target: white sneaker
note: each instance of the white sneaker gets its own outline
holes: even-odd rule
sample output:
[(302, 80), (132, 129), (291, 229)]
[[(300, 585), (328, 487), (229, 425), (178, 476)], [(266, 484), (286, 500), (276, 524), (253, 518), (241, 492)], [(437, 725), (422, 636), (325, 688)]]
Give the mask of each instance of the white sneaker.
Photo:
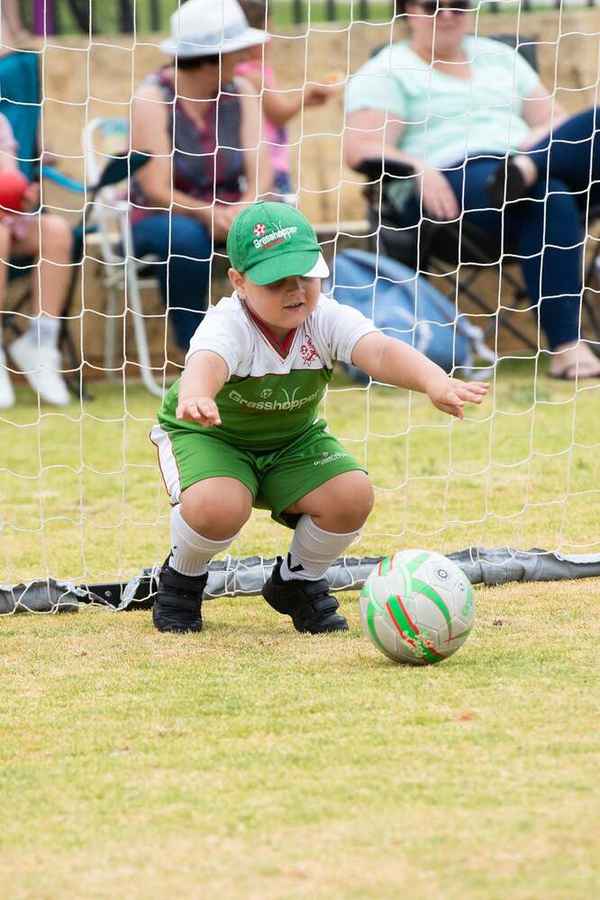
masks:
[(0, 409), (6, 409), (12, 407), (15, 402), (15, 396), (14, 391), (6, 364), (6, 356), (0, 347)]
[(58, 349), (48, 346), (38, 346), (31, 341), (28, 335), (23, 335), (12, 343), (8, 349), (9, 354), (18, 369), (24, 374), (33, 390), (39, 394), (41, 400), (52, 405), (63, 406), (69, 403), (68, 389), (60, 371), (61, 359)]

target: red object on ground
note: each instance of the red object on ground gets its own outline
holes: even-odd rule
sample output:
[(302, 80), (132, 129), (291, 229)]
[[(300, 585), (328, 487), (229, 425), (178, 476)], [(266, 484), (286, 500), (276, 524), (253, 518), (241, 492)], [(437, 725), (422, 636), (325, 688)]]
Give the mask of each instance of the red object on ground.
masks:
[(29, 185), (29, 181), (20, 171), (14, 170), (7, 170), (5, 171), (0, 171), (0, 206), (6, 210), (18, 212), (21, 211), (25, 193)]

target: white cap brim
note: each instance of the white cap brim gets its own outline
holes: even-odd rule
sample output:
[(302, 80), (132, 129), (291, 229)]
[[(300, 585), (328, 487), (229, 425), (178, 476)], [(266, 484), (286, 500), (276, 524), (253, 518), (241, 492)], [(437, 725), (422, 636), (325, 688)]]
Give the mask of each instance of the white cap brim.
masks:
[(312, 277), (325, 278), (329, 276), (330, 272), (329, 268), (322, 254), (319, 254), (319, 257), (316, 263), (311, 270), (305, 273), (303, 277)]
[(206, 36), (185, 35), (177, 40), (170, 38), (160, 44), (161, 51), (167, 55), (184, 58), (191, 58), (216, 55), (229, 53), (266, 43), (269, 36), (265, 31), (249, 27), (235, 37), (218, 40), (213, 43), (207, 42)]

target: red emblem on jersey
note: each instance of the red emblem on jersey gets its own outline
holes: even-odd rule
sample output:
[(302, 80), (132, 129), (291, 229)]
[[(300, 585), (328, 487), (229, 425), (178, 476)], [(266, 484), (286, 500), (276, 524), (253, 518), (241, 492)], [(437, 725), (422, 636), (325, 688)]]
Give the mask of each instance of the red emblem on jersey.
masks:
[(259, 223), (254, 226), (253, 232), (256, 237), (262, 237), (266, 232), (266, 226), (263, 224)]
[(307, 336), (305, 341), (300, 348), (300, 354), (305, 364), (308, 365), (314, 360), (319, 358), (316, 350), (310, 337)]

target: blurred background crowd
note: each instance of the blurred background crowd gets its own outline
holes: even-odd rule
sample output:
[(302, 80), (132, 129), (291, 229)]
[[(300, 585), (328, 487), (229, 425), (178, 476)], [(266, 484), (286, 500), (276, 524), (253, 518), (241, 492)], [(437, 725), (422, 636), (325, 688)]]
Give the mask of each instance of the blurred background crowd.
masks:
[[(142, 374), (150, 390), (160, 391), (160, 377), (180, 361), (209, 301), (218, 299), (227, 231), (239, 210), (259, 197), (300, 204), (313, 220), (331, 258), (351, 242), (374, 255), (373, 283), (380, 259), (398, 260), (416, 278), (446, 276), (446, 289), (459, 315), (482, 314), (495, 352), (504, 331), (528, 351), (548, 353), (548, 376), (567, 379), (600, 378), (596, 354), (594, 223), (599, 206), (600, 150), (593, 97), (598, 78), (597, 36), (591, 19), (581, 18), (576, 58), (556, 11), (520, 20), (521, 5), (509, 2), (500, 16), (496, 4), (471, 5), (470, 0), (422, 0), (394, 6), (362, 3), (356, 24), (343, 4), (310, 4), (314, 17), (337, 21), (308, 25), (303, 3), (267, 5), (263, 0), (186, 0), (165, 22), (163, 6), (138, 4), (146, 27), (162, 28), (163, 35), (141, 36), (127, 0), (112, 9), (121, 36), (98, 34), (110, 4), (46, 3), (26, 7), (10, 0), (2, 5), (0, 76), (0, 211), (2, 339), (0, 346), (0, 408), (15, 404), (14, 382), (24, 377), (41, 401), (60, 407), (70, 402), (69, 387), (81, 396), (83, 374)], [(484, 280), (474, 299), (463, 274), (471, 265)], [(514, 270), (514, 298), (507, 293), (504, 270)], [(511, 324), (507, 314), (516, 309), (518, 322)], [(79, 27), (80, 35), (56, 33)]]

